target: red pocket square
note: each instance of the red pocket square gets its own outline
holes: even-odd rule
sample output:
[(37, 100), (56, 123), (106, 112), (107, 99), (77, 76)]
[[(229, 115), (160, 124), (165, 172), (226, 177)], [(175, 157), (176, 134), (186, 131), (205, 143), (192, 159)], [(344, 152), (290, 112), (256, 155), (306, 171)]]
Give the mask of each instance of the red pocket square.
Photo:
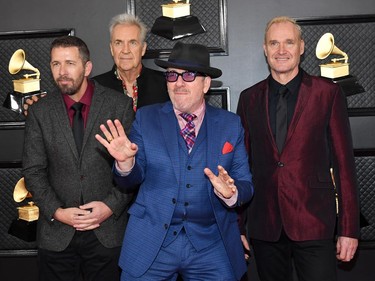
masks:
[(222, 154), (226, 154), (232, 152), (233, 150), (233, 145), (228, 142), (225, 142), (225, 143), (222, 150)]

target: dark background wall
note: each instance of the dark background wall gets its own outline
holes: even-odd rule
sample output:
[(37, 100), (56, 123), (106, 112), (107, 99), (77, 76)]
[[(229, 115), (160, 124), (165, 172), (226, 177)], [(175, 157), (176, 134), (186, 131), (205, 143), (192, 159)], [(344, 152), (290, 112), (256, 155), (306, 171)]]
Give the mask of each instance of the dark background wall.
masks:
[[(297, 18), (345, 15), (375, 14), (375, 4), (374, 0), (262, 0), (227, 0), (228, 56), (214, 56), (211, 64), (223, 70), (223, 75), (220, 79), (223, 85), (230, 88), (231, 96), (231, 110), (235, 112), (240, 91), (257, 82), (268, 75), (268, 71), (263, 54), (262, 45), (265, 25), (270, 18), (279, 15), (286, 15)], [(74, 0), (56, 1), (46, 0), (28, 1), (24, 0), (12, 1), (2, 0), (0, 12), (0, 32), (7, 32), (23, 30), (33, 30), (61, 28), (74, 28), (77, 36), (81, 37), (88, 45), (91, 51), (94, 64), (93, 75), (98, 74), (108, 70), (113, 65), (109, 50), (109, 41), (108, 22), (112, 16), (126, 11), (127, 5), (127, 0), (112, 0), (108, 1), (96, 0)], [(24, 280), (27, 275), (28, 280), (35, 280), (37, 273), (35, 268), (36, 262), (34, 257), (25, 257), (21, 259), (0, 257), (0, 272), (9, 276), (0, 276), (0, 280)], [(369, 273), (371, 267), (370, 263), (375, 255), (373, 249), (361, 249), (356, 262), (346, 266), (339, 265), (339, 272), (340, 280), (364, 281), (373, 280), (373, 275)], [(250, 274), (251, 280), (257, 281), (253, 260), (250, 265)], [(146, 60), (145, 65), (155, 67), (152, 60)], [(1, 60), (1, 64), (9, 64)], [(0, 179), (1, 184), (4, 179)]]
[[(214, 56), (211, 63), (223, 70), (223, 75), (220, 80), (224, 86), (229, 86), (231, 93), (231, 110), (235, 111), (240, 91), (269, 75), (263, 54), (262, 47), (264, 28), (269, 19), (278, 15), (286, 15), (297, 18), (327, 16), (344, 15), (375, 14), (375, 4), (373, 0), (314, 0), (227, 0), (228, 52), (229, 56)], [(58, 1), (44, 0), (32, 1), (20, 0), (18, 1), (9, 1), (1, 5), (0, 16), (0, 32), (23, 30), (60, 28), (75, 28), (77, 35), (86, 41), (91, 51), (94, 64), (93, 74), (99, 74), (109, 69), (112, 64), (109, 48), (109, 41), (108, 22), (112, 16), (126, 11), (127, 0), (113, 0), (109, 1), (93, 0), (72, 0)], [(153, 61), (147, 60), (146, 65), (154, 67)], [(194, 6), (194, 1), (189, 2)]]

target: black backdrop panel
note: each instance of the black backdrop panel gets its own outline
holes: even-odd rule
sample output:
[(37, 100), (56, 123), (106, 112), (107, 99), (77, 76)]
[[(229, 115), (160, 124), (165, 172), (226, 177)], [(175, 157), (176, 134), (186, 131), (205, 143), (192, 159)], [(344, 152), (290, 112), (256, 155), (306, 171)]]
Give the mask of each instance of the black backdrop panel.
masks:
[(297, 19), (297, 21), (302, 27), (305, 44), (305, 54), (301, 65), (309, 74), (320, 75), (320, 64), (328, 62), (332, 58), (338, 56), (332, 55), (324, 60), (318, 59), (315, 54), (316, 46), (321, 36), (328, 32), (334, 35), (335, 45), (340, 49), (348, 54), (349, 70), (351, 75), (356, 76), (359, 82), (364, 87), (365, 92), (347, 97), (349, 108), (356, 108), (375, 107), (375, 47), (375, 15), (364, 15), (360, 16), (348, 16), (304, 19)]
[(5, 168), (21, 166), (23, 148), (24, 136), (24, 122), (0, 122), (0, 169)]
[(208, 103), (212, 106), (220, 108), (227, 110), (230, 110), (230, 94), (229, 87), (222, 87), (218, 88), (210, 88), (210, 90), (205, 94), (205, 98)]
[(1, 193), (0, 202), (1, 209), (0, 216), (0, 256), (11, 253), (18, 253), (25, 250), (33, 250), (37, 247), (35, 242), (27, 242), (12, 235), (8, 234), (9, 228), (13, 220), (18, 218), (18, 214), (17, 207), (27, 205), (27, 200), (20, 203), (16, 203), (13, 199), (13, 191), (16, 184), (21, 177), (22, 177), (20, 168), (2, 168), (0, 171), (0, 177), (1, 181), (0, 186)]
[[(227, 55), (227, 17), (226, 13), (227, 5), (227, 0), (208, 0), (204, 1), (192, 1), (190, 8), (191, 14), (192, 16), (196, 16), (203, 27), (205, 28), (206, 32), (179, 39), (177, 40), (186, 43), (197, 43), (206, 45), (212, 55)], [(162, 16), (162, 4), (167, 4), (167, 2), (163, 0), (150, 1), (148, 0), (128, 0), (128, 12), (135, 14), (141, 18), (149, 29), (151, 29), (156, 19)], [(144, 58), (167, 57), (171, 51), (176, 42), (154, 34), (149, 32), (146, 38), (148, 45)], [(172, 1), (168, 1), (170, 4)]]
[(65, 35), (74, 35), (74, 29), (59, 29), (56, 30), (20, 31), (0, 33), (0, 190), (1, 194), (0, 199), (0, 256), (17, 255), (26, 255), (35, 254), (36, 242), (28, 242), (9, 234), (8, 231), (12, 221), (18, 218), (18, 214), (17, 207), (27, 205), (27, 199), (20, 203), (16, 203), (13, 199), (13, 191), (16, 184), (22, 176), (21, 166), (23, 142), (24, 116), (2, 106), (9, 92), (13, 91), (13, 80), (18, 79), (30, 71), (22, 70), (18, 73), (14, 75), (10, 74), (8, 68), (10, 58), (17, 49), (23, 49), (25, 52), (26, 60), (40, 71), (41, 75), (41, 90), (49, 91), (53, 89), (54, 83), (50, 73), (50, 44), (56, 38)]
[(375, 177), (375, 157), (356, 157), (355, 160), (356, 165), (358, 182), (360, 194), (361, 212), (364, 217), (367, 221), (369, 225), (361, 228), (361, 241), (375, 241)]
[(50, 68), (49, 63), (50, 59), (50, 55), (49, 51), (51, 42), (56, 38), (65, 35), (74, 35), (74, 29), (59, 29), (57, 30), (22, 31), (8, 32), (0, 33), (0, 115), (0, 121), (20, 121), (24, 120), (24, 117), (2, 106), (6, 97), (9, 92), (13, 91), (13, 84), (12, 80), (22, 78), (22, 75), (31, 71), (21, 71), (14, 75), (10, 74), (8, 68), (10, 58), (17, 49), (24, 49), (26, 60), (33, 66), (37, 68), (40, 72), (41, 84), (40, 82), (41, 90), (49, 91), (54, 88), (54, 83), (50, 73)]
[(323, 60), (317, 58), (315, 52), (316, 46), (322, 35), (329, 32), (333, 34), (336, 47), (348, 54), (349, 70), (351, 75), (355, 76), (358, 80), (359, 84), (363, 86), (366, 91), (353, 95), (347, 96), (347, 102), (348, 106), (353, 139), (357, 175), (361, 208), (361, 213), (367, 221), (369, 225), (361, 228), (361, 243), (373, 245), (375, 238), (375, 140), (374, 132), (375, 124), (375, 35), (375, 15), (363, 15), (359, 16), (343, 16), (318, 18), (296, 19), (302, 28), (305, 45), (305, 51), (301, 65), (304, 70), (311, 74), (320, 76), (320, 69), (319, 65), (328, 62), (338, 55), (331, 55), (327, 58)]

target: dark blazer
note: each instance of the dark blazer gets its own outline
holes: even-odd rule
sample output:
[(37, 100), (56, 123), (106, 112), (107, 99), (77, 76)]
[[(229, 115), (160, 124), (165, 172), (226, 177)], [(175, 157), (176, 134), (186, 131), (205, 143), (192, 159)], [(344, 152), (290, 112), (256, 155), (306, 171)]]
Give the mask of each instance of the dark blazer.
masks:
[[(183, 149), (181, 145), (177, 120), (171, 102), (165, 104), (148, 106), (138, 110), (130, 135), (131, 140), (138, 145), (136, 164), (130, 175), (123, 177), (115, 177), (124, 190), (131, 188), (135, 184), (142, 183), (135, 202), (129, 210), (130, 218), (126, 231), (120, 261), (121, 268), (134, 276), (140, 276), (150, 267), (165, 239), (176, 206), (171, 198), (178, 198), (180, 182), (182, 167), (179, 155)], [(193, 149), (203, 148), (206, 153), (199, 156), (213, 172), (217, 171), (217, 165), (222, 165), (235, 181), (238, 191), (238, 200), (236, 206), (240, 206), (250, 200), (253, 190), (243, 135), (243, 129), (239, 118), (233, 113), (207, 105), (205, 116), (207, 132), (206, 137), (198, 137)], [(206, 189), (219, 230), (234, 272), (239, 280), (245, 272), (246, 268), (235, 208), (229, 208), (215, 195), (210, 181), (207, 179), (202, 185), (203, 190)], [(226, 153), (222, 151), (226, 141), (233, 145), (233, 151)], [(202, 175), (204, 170), (192, 168), (188, 172)], [(212, 217), (202, 219), (204, 223), (211, 224)], [(199, 188), (191, 188), (189, 192), (199, 192)], [(198, 194), (194, 196), (202, 196)]]
[(120, 246), (127, 220), (126, 210), (131, 197), (120, 192), (114, 184), (112, 170), (113, 160), (105, 149), (95, 138), (95, 134), (101, 134), (99, 126), (108, 120), (117, 118), (121, 120), (126, 128), (130, 128), (134, 113), (132, 109), (132, 100), (126, 96), (95, 83), (95, 88), (85, 131), (82, 150), (79, 157), (76, 147), (65, 104), (60, 92), (51, 93), (29, 108), (28, 116), (26, 120), (25, 139), (23, 159), (23, 171), (27, 188), (33, 194), (33, 200), (40, 209), (37, 238), (39, 247), (54, 251), (60, 251), (66, 248), (70, 242), (75, 232), (74, 228), (55, 220), (51, 220), (56, 210), (60, 207), (78, 207), (80, 203), (81, 191), (85, 202), (102, 201), (113, 211), (113, 215), (101, 224), (94, 232), (101, 243), (108, 248)]
[[(147, 68), (144, 66), (142, 66), (142, 70), (140, 75), (137, 79), (138, 91), (138, 100), (137, 107), (140, 108), (146, 105), (165, 102), (169, 100), (169, 96), (167, 91), (166, 82), (164, 75), (162, 72)], [(116, 69), (115, 65), (111, 70), (107, 72), (94, 77), (92, 78), (104, 86), (110, 88), (119, 92), (123, 93), (122, 81), (117, 79), (114, 73)]]
[(253, 179), (255, 188), (254, 197), (248, 209), (248, 225), (250, 237), (267, 241), (277, 241), (283, 228), (290, 239), (297, 241), (327, 239), (334, 238), (336, 221), (335, 198), (334, 188), (330, 174), (330, 166), (335, 169), (339, 204), (339, 211), (337, 227), (337, 235), (357, 238), (359, 234), (359, 208), (356, 179), (351, 136), (345, 99), (338, 86), (326, 79), (312, 76), (304, 73), (294, 114), (289, 127), (283, 151), (279, 154), (270, 128), (268, 106), (268, 78), (241, 92), (237, 112), (241, 117), (245, 130), (246, 143), (252, 164)]

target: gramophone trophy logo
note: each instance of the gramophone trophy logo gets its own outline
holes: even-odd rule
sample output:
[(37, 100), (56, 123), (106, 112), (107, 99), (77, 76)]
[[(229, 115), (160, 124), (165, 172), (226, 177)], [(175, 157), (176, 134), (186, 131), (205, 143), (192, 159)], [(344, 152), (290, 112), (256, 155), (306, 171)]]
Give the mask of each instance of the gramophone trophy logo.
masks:
[(162, 16), (156, 19), (151, 30), (151, 33), (158, 35), (167, 39), (174, 40), (202, 33), (206, 31), (204, 27), (200, 23), (198, 18), (190, 14), (190, 5), (189, 0), (173, 0), (174, 3), (162, 4)]
[(338, 48), (335, 44), (334, 37), (332, 33), (325, 33), (319, 40), (316, 47), (316, 57), (322, 60), (327, 58), (331, 55), (338, 55), (339, 57), (332, 58), (328, 63), (321, 64), (320, 67), (321, 76), (324, 77), (329, 78), (335, 83), (339, 84), (343, 92), (348, 96), (364, 92), (364, 88), (360, 85), (355, 76), (349, 74), (348, 54)]
[(321, 76), (329, 78), (336, 78), (345, 76), (349, 75), (349, 70), (348, 55), (337, 47), (335, 46), (334, 42), (334, 38), (333, 34), (329, 33), (325, 33), (318, 42), (316, 49), (316, 54), (317, 58), (321, 59), (325, 59), (330, 55), (340, 55), (343, 57), (331, 59), (331, 62), (325, 64), (321, 64), (320, 67), (321, 72)]
[[(19, 219), (30, 222), (38, 220), (39, 216), (39, 208), (35, 205), (33, 201), (29, 201), (27, 205), (18, 208)], [(27, 198), (32, 198), (32, 197), (31, 193), (27, 190), (25, 184), (23, 176), (17, 183), (14, 190), (13, 194), (13, 198), (15, 202), (19, 203), (23, 201)]]
[(190, 14), (190, 5), (189, 0), (188, 0), (184, 3), (181, 1), (177, 0), (173, 0), (174, 3), (160, 5), (162, 6), (162, 12), (163, 16), (171, 18), (177, 18), (187, 16), (191, 15)]
[[(26, 241), (35, 241), (36, 237), (36, 233), (37, 221), (39, 217), (39, 208), (35, 205), (33, 201), (29, 201), (27, 205), (18, 207), (18, 219), (14, 219), (9, 229), (8, 233)], [(13, 196), (14, 201), (18, 203), (22, 202), (26, 199), (32, 198), (31, 194), (26, 188), (23, 176), (17, 183), (14, 189)]]
[(17, 49), (13, 54), (9, 62), (9, 73), (13, 75), (17, 74), (21, 71), (31, 71), (34, 73), (28, 73), (23, 75), (23, 78), (13, 80), (13, 87), (14, 91), (11, 93), (9, 93), (4, 103), (5, 107), (14, 111), (21, 114), (23, 111), (23, 107), (25, 100), (34, 96), (39, 96), (46, 93), (46, 92), (40, 90), (40, 74), (39, 70), (26, 61), (25, 51), (22, 49)]

